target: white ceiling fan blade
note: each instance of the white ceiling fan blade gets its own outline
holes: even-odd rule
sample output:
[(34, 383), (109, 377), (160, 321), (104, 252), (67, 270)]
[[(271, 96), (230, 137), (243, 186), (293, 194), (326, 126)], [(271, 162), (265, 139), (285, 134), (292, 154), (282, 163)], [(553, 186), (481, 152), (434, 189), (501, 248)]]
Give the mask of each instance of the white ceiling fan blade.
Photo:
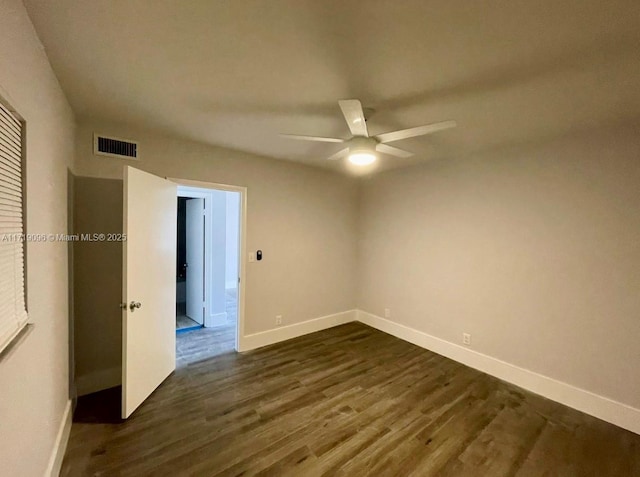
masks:
[(457, 126), (456, 121), (450, 120), (417, 127), (396, 131), (385, 133), (375, 136), (378, 141), (383, 144), (413, 137), (429, 134), (446, 129), (452, 128)]
[(302, 135), (286, 134), (280, 134), (281, 137), (289, 138), (292, 139), (310, 141), (322, 142), (337, 143), (341, 143), (345, 141), (343, 139), (327, 137), (311, 136)]
[(403, 158), (407, 158), (413, 156), (413, 153), (391, 146), (383, 144), (376, 144), (376, 151), (397, 157)]
[(362, 106), (359, 100), (355, 99), (351, 100), (342, 100), (338, 101), (340, 107), (350, 130), (353, 136), (361, 136), (368, 137), (368, 133), (366, 123)]
[(347, 155), (349, 151), (349, 148), (345, 148), (332, 155), (327, 158), (329, 160), (336, 160), (341, 158)]

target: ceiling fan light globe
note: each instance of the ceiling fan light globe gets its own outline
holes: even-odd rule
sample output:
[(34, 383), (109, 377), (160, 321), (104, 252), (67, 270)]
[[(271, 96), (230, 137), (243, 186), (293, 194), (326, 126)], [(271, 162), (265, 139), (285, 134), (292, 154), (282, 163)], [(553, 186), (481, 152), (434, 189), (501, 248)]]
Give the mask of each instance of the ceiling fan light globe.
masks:
[(376, 154), (369, 152), (357, 152), (349, 154), (348, 161), (355, 165), (362, 166), (368, 165), (373, 163), (376, 159)]

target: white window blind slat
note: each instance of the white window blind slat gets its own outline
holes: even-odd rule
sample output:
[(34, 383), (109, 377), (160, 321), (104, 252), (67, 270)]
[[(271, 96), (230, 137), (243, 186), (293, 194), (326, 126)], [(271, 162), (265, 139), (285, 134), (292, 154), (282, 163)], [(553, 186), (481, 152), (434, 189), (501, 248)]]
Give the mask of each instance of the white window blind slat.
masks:
[[(13, 257), (14, 259), (15, 254), (11, 254), (11, 255), (7, 257), (3, 257), (0, 261), (0, 270), (2, 270), (2, 273), (6, 275), (13, 275), (15, 266), (14, 267), (14, 262)], [(4, 296), (8, 293), (13, 294), (14, 292), (15, 284), (11, 283), (7, 288), (1, 289), (0, 296)]]
[(0, 124), (0, 141), (2, 142), (6, 149), (14, 152), (21, 149), (21, 135), (2, 127), (2, 124)]
[(18, 217), (20, 222), (22, 222), (22, 210), (14, 205), (7, 205), (0, 203), (0, 215), (7, 217)]
[[(9, 216), (1, 216), (0, 214), (0, 222), (7, 223), (7, 222), (16, 224), (21, 227), (22, 222), (21, 217), (20, 217), (16, 219)], [(3, 232), (1, 231), (0, 231), (1, 234)]]
[(0, 111), (0, 120), (7, 125), (7, 127), (11, 128), (20, 133), (22, 129), (22, 126), (20, 122), (13, 114), (3, 107)]
[(21, 137), (21, 133), (20, 128), (15, 128), (8, 123), (2, 122), (1, 124), (3, 125), (2, 129), (3, 131), (3, 135), (7, 137)]
[[(4, 220), (0, 216), (0, 221), (2, 224), (0, 227), (6, 227), (6, 229), (12, 229), (11, 234), (16, 233), (13, 229), (18, 229), (17, 234), (22, 232), (21, 220), (8, 220), (5, 216)], [(0, 238), (3, 242), (11, 241), (15, 237), (11, 236), (6, 236), (7, 230), (0, 228), (0, 234), (3, 234)]]
[(0, 202), (0, 213), (5, 212), (10, 212), (22, 214), (22, 207), (20, 207), (13, 203), (10, 203)]
[(13, 162), (5, 158), (5, 152), (0, 149), (0, 168), (4, 171), (5, 175), (12, 177), (17, 177), (21, 175), (21, 165)]
[(1, 127), (6, 130), (9, 134), (20, 135), (21, 135), (21, 128), (20, 126), (16, 126), (11, 122), (6, 120), (4, 115), (0, 113), (0, 127)]
[[(4, 208), (8, 206), (1, 206), (0, 213), (1, 216), (4, 211), (6, 214), (4, 217), (0, 218), (0, 221), (8, 222), (6, 221), (16, 222), (20, 226), (22, 226), (22, 209), (15, 208), (8, 210)], [(18, 218), (10, 218), (12, 217), (16, 217), (17, 214)], [(13, 212), (13, 214), (9, 214), (9, 212)], [(0, 236), (0, 239), (5, 238)], [(0, 231), (1, 234), (4, 231)], [(5, 240), (0, 240), (1, 241)]]
[(9, 131), (2, 131), (0, 127), (0, 141), (4, 147), (4, 149), (10, 152), (15, 152), (21, 150), (21, 137)]
[(3, 176), (17, 178), (18, 171), (12, 168), (11, 166), (4, 163), (0, 160), (0, 174), (5, 175)]
[(0, 245), (0, 266), (4, 265), (5, 263), (9, 264), (13, 264), (13, 258), (15, 254), (13, 243), (4, 240)]
[(17, 145), (15, 140), (11, 140), (2, 135), (0, 131), (0, 147), (7, 160), (13, 161), (12, 155), (18, 154), (21, 149)]
[(2, 164), (4, 170), (6, 170), (10, 175), (15, 176), (21, 174), (21, 164), (17, 163), (12, 160), (8, 158), (9, 153), (5, 153), (1, 148), (2, 146), (0, 143), (0, 164)]
[(2, 161), (2, 153), (0, 150), (0, 172), (4, 175), (8, 177), (10, 177), (17, 178), (20, 173), (20, 170), (15, 165), (6, 163)]
[(21, 162), (16, 160), (15, 156), (20, 153), (11, 150), (0, 140), (0, 160), (3, 164), (9, 168), (13, 169), (16, 174), (21, 171)]
[(20, 144), (20, 140), (17, 136), (2, 130), (0, 126), (0, 142), (5, 150), (6, 150), (10, 153), (14, 154), (18, 154), (18, 157), (20, 157), (20, 150), (21, 152)]
[(10, 218), (15, 219), (17, 223), (22, 221), (22, 213), (21, 211), (17, 211), (5, 210), (0, 205), (0, 217)]
[(13, 191), (8, 190), (4, 190), (0, 187), (0, 198), (3, 198), (9, 200), (22, 204), (21, 198), (21, 194), (17, 194)]
[(13, 189), (20, 192), (22, 190), (22, 186), (21, 181), (17, 179), (16, 175), (9, 172), (5, 172), (2, 170), (0, 170), (0, 181), (2, 181), (8, 185), (12, 186), (12, 190)]
[[(22, 234), (22, 228), (20, 224), (9, 222), (3, 222), (0, 226), (0, 230), (2, 230), (2, 242), (11, 241), (17, 241), (21, 236), (18, 236), (18, 239), (12, 234)], [(1, 284), (1, 278), (0, 281)]]
[(19, 165), (14, 163), (10, 160), (3, 157), (6, 154), (0, 149), (0, 170), (2, 170), (4, 174), (10, 177), (18, 177), (21, 172)]
[(3, 150), (7, 151), (9, 153), (15, 153), (21, 150), (21, 137), (10, 132), (0, 132), (0, 144)]
[(17, 212), (22, 213), (22, 209), (18, 204), (8, 201), (0, 199), (0, 211), (6, 211)]
[(10, 243), (3, 243), (4, 247), (3, 246), (2, 251), (0, 254), (0, 267), (4, 269), (13, 268), (13, 260), (15, 256), (14, 244)]
[(9, 193), (8, 191), (4, 191), (0, 189), (0, 200), (1, 200), (7, 203), (17, 204), (21, 205), (20, 195), (16, 195), (15, 193)]
[[(7, 273), (5, 274), (13, 275), (13, 264), (9, 264), (3, 263), (0, 267), (2, 271), (2, 273)], [(10, 287), (5, 290), (4, 289), (0, 295), (0, 296), (4, 296), (5, 294), (9, 293), (13, 294), (13, 289), (16, 287)]]
[(22, 143), (22, 133), (18, 130), (15, 129), (10, 126), (2, 127), (2, 131), (0, 132), (0, 136), (5, 136), (3, 137), (9, 138), (10, 141), (14, 143), (19, 147)]
[(1, 127), (6, 131), (6, 135), (11, 136), (21, 136), (21, 131), (19, 127), (16, 127), (10, 124), (9, 122), (5, 121), (2, 115), (0, 115), (0, 127)]
[[(15, 303), (11, 300), (9, 299), (9, 295), (2, 296), (3, 300), (3, 304), (0, 308), (0, 313), (4, 314), (8, 312), (9, 311), (13, 311), (15, 307)], [(13, 295), (13, 290), (11, 290), (11, 295)]]
[(0, 180), (5, 181), (9, 184), (11, 184), (14, 189), (15, 190), (20, 192), (22, 191), (22, 187), (20, 183), (14, 178), (16, 177), (12, 177), (4, 173), (4, 172), (1, 168), (0, 171)]
[(0, 127), (1, 127), (9, 132), (10, 132), (17, 135), (21, 135), (21, 125), (17, 125), (12, 121), (8, 120), (4, 114), (4, 113), (0, 112)]
[(22, 166), (22, 125), (18, 118), (0, 103), (0, 352), (20, 333), (27, 322), (28, 317), (26, 312), (24, 286), (24, 244), (20, 237), (24, 230), (22, 194), (23, 187)]
[(0, 204), (7, 206), (14, 207), (20, 207), (21, 209), (21, 201), (18, 200), (12, 197), (13, 198), (3, 197), (1, 193), (0, 196)]
[(11, 164), (15, 170), (21, 170), (21, 146), (19, 138), (14, 138), (10, 141), (3, 137), (0, 127), (0, 153), (3, 157), (2, 156), (2, 161), (6, 163)]
[[(3, 241), (6, 240), (11, 240), (15, 233), (16, 234), (21, 234), (22, 232), (22, 228), (18, 226), (14, 226), (16, 227), (7, 227), (7, 229), (2, 231), (3, 237)], [(11, 236), (5, 239), (5, 234)]]
[[(0, 228), (1, 228), (3, 232), (2, 232), (4, 235), (4, 228), (11, 229), (18, 229), (18, 234), (22, 230), (20, 226), (20, 221), (3, 220), (2, 216), (1, 218), (0, 216)], [(11, 238), (2, 237), (2, 240), (5, 241), (9, 240)]]
[(22, 190), (20, 185), (16, 185), (13, 181), (8, 179), (0, 173), (0, 183), (1, 183), (3, 187), (7, 187), (10, 190), (16, 193), (21, 194)]
[(12, 175), (16, 175), (20, 173), (21, 169), (19, 165), (13, 162), (8, 156), (9, 152), (4, 149), (0, 148), (0, 164), (2, 168)]

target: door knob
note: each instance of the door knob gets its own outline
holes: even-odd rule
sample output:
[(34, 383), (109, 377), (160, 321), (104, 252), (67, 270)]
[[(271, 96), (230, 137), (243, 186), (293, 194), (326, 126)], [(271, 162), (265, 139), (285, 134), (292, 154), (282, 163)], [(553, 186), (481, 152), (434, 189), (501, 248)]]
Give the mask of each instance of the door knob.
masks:
[(138, 309), (141, 308), (141, 303), (139, 302), (131, 301), (129, 305), (129, 307), (132, 312), (136, 310), (134, 309)]

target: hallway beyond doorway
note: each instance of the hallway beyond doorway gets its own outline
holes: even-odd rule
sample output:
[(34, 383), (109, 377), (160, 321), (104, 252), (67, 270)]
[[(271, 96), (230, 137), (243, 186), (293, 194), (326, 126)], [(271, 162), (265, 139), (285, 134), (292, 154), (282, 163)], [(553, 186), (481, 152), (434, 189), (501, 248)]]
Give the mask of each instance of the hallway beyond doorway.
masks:
[(178, 368), (225, 353), (234, 351), (237, 319), (237, 288), (226, 289), (226, 306), (227, 320), (225, 325), (208, 328), (200, 327), (195, 329), (178, 333), (176, 339), (176, 365)]

